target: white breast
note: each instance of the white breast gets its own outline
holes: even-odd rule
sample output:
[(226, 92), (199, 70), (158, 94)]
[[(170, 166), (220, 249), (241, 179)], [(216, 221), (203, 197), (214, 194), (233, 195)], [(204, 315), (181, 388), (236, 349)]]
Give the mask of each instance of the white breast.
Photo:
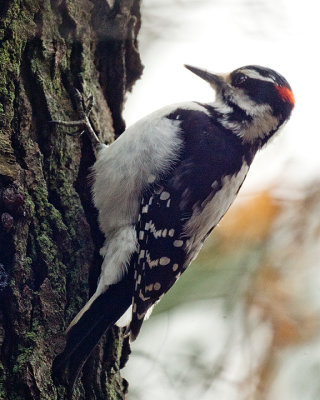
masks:
[[(245, 162), (241, 169), (236, 175), (226, 176), (222, 179), (222, 188), (216, 192), (212, 199), (205, 204), (195, 204), (192, 216), (186, 224), (184, 231), (186, 235), (191, 238), (188, 241), (188, 250), (192, 253), (197, 252), (192, 258), (194, 258), (201, 247), (203, 239), (211, 228), (217, 225), (228, 209), (234, 200), (247, 174), (249, 167)], [(213, 185), (213, 190), (215, 189), (216, 181)]]

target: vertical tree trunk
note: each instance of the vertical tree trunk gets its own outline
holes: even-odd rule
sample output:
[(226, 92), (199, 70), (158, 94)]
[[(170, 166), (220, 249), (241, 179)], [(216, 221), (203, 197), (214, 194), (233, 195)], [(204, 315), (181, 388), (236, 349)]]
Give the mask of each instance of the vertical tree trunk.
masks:
[[(91, 202), (89, 172), (95, 157), (90, 138), (85, 134), (79, 139), (66, 135), (65, 128), (51, 126), (47, 121), (77, 119), (74, 100), (74, 87), (86, 96), (93, 95), (96, 102), (90, 118), (103, 141), (110, 141), (125, 129), (121, 114), (125, 94), (142, 73), (136, 38), (140, 25), (139, 0), (1, 0), (0, 11), (0, 239), (0, 399), (70, 399), (64, 387), (55, 388), (51, 379), (51, 366), (53, 358), (64, 346), (64, 330), (72, 318), (88, 299), (89, 292), (94, 290), (101, 262), (99, 250), (104, 238), (97, 225), (97, 213)], [(118, 330), (114, 329), (98, 346), (84, 368), (83, 376), (75, 392), (74, 399), (123, 399), (127, 384), (120, 376), (119, 370), (130, 350)]]

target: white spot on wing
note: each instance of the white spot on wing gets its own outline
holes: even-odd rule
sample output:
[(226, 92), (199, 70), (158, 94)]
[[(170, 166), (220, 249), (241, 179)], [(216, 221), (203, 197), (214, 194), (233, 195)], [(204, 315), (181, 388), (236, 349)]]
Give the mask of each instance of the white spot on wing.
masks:
[(170, 197), (170, 193), (165, 191), (163, 192), (162, 192), (160, 196), (160, 200), (168, 200)]
[(159, 259), (153, 260), (151, 260), (149, 252), (147, 252), (146, 258), (147, 264), (148, 262), (149, 268), (153, 269), (151, 268), (158, 266), (159, 263)]
[(177, 264), (173, 264), (172, 270), (175, 271), (179, 268), (179, 265)]
[(153, 284), (148, 284), (150, 285), (146, 286), (145, 290), (148, 291), (152, 291), (153, 289)]
[(142, 208), (142, 213), (148, 213), (148, 210), (149, 206), (147, 205), (143, 207)]
[(169, 264), (170, 262), (170, 258), (166, 257), (161, 257), (159, 261), (160, 265), (164, 266)]
[(146, 250), (142, 249), (139, 254), (139, 258), (144, 258), (145, 256), (145, 251)]
[(150, 299), (150, 297), (145, 297), (140, 289), (139, 294), (139, 298), (143, 301), (151, 300)]

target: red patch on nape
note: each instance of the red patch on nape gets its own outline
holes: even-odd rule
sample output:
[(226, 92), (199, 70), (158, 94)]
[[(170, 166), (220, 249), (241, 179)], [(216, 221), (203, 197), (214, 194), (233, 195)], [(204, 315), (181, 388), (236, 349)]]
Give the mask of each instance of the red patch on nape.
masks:
[(288, 102), (294, 106), (295, 102), (295, 99), (293, 93), (288, 87), (284, 86), (275, 85), (276, 88), (280, 96), (283, 101)]

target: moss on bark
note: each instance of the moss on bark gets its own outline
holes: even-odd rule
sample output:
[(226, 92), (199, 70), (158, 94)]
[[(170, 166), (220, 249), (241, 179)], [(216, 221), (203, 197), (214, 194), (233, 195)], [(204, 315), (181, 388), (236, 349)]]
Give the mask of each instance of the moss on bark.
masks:
[[(83, 305), (95, 287), (101, 261), (98, 251), (103, 239), (97, 224), (97, 214), (91, 202), (90, 183), (87, 177), (95, 156), (90, 139), (85, 135), (78, 139), (68, 136), (64, 131), (49, 124), (52, 119), (75, 119), (74, 87), (87, 95), (94, 95), (96, 102), (92, 114), (92, 122), (104, 141), (110, 141), (125, 128), (121, 113), (126, 91), (130, 89), (142, 71), (136, 39), (140, 26), (139, 0), (118, 0), (111, 9), (107, 0), (7, 0), (0, 5), (0, 218), (0, 270), (7, 274), (9, 283), (0, 294), (0, 399), (59, 399), (70, 398), (65, 387), (56, 388), (51, 381), (51, 362), (64, 345), (63, 331), (74, 315)], [(85, 367), (85, 372), (73, 399), (122, 399), (127, 386), (119, 374), (122, 355), (123, 339), (117, 329), (104, 338)]]

